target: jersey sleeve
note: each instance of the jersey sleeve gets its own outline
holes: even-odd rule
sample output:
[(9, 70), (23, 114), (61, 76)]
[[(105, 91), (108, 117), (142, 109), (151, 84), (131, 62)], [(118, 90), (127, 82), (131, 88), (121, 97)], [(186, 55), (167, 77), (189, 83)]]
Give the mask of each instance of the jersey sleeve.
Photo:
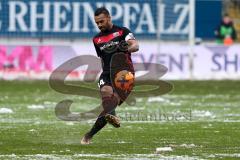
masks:
[(93, 39), (93, 43), (98, 57), (101, 57), (101, 52), (99, 48), (95, 43)]
[(133, 34), (128, 28), (124, 27), (123, 28), (123, 34), (125, 41), (131, 40), (131, 39), (135, 40), (135, 38)]

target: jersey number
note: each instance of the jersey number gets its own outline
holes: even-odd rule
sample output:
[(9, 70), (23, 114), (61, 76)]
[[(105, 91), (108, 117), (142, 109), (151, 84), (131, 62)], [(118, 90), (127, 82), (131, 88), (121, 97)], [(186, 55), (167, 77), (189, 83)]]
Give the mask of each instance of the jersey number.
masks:
[(105, 84), (106, 83), (102, 80), (104, 79), (101, 79), (98, 85), (100, 88), (100, 86)]

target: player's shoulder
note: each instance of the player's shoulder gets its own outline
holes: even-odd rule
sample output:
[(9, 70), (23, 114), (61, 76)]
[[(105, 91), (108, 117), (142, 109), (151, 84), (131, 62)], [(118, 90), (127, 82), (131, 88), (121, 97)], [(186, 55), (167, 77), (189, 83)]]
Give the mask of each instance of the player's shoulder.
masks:
[(100, 35), (101, 37), (101, 32), (100, 32), (96, 34), (95, 34), (93, 38), (92, 39), (92, 40), (95, 44), (98, 38), (99, 40)]
[(126, 27), (122, 26), (119, 26), (115, 25), (116, 28), (122, 30), (126, 31), (130, 31), (130, 29)]

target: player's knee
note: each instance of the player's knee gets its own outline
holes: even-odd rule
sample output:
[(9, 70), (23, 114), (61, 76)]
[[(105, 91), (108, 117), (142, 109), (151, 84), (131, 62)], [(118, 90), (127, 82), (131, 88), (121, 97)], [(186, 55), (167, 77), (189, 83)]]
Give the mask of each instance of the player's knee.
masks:
[(113, 93), (113, 94), (117, 99), (119, 105), (120, 102), (120, 97), (117, 93)]
[(113, 90), (111, 86), (105, 86), (103, 87), (102, 87), (100, 91), (103, 98), (104, 97), (111, 96), (113, 94)]

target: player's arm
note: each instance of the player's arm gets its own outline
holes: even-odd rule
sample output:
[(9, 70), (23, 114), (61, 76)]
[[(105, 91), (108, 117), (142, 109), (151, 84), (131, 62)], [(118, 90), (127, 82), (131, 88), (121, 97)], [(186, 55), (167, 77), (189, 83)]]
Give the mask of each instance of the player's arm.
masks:
[(125, 41), (127, 42), (128, 46), (128, 52), (132, 53), (130, 52), (135, 52), (139, 50), (139, 45), (133, 34), (132, 32), (131, 34), (131, 31), (125, 27), (124, 26), (124, 31)]
[(95, 43), (93, 38), (94, 49), (95, 47), (96, 52), (98, 57), (101, 57), (101, 51), (97, 45)]
[(101, 56), (101, 51), (97, 45), (95, 43), (93, 38), (93, 43), (98, 57), (100, 57), (102, 67), (103, 69), (104, 63), (104, 62)]
[(131, 39), (127, 41), (128, 45), (128, 52), (132, 53), (133, 52), (137, 52), (139, 49), (139, 45), (137, 41), (138, 40), (132, 39)]

